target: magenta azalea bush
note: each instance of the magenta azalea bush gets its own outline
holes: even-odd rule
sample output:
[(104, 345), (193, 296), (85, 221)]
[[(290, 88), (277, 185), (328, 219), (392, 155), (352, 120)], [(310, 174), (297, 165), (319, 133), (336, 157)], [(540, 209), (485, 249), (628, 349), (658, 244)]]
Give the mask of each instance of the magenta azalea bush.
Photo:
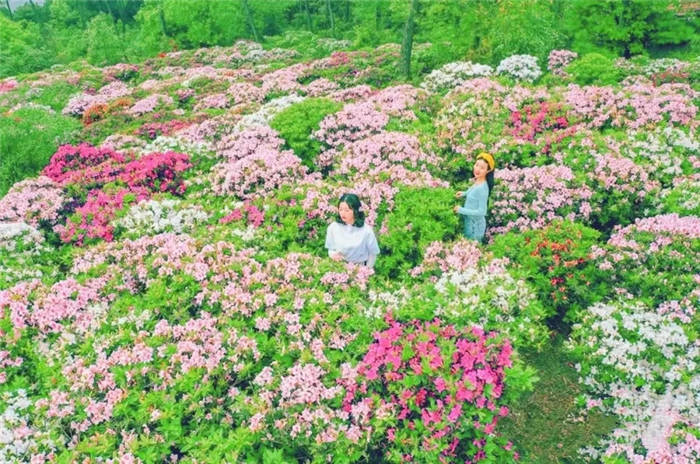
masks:
[[(512, 444), (498, 435), (497, 426), (500, 419), (508, 415), (508, 398), (515, 398), (524, 384), (505, 386), (509, 375), (517, 376), (518, 368), (514, 367), (511, 344), (507, 341), (499, 341), (495, 333), (487, 333), (477, 327), (457, 329), (438, 320), (404, 324), (388, 319), (389, 328), (375, 334), (375, 339), (357, 367), (355, 378), (349, 383), (344, 401), (344, 410), (373, 428), (387, 443), (384, 453), (386, 462), (453, 462), (458, 457), (469, 462), (489, 461), (512, 462), (519, 457)], [(521, 382), (532, 381), (524, 377), (520, 377)]]

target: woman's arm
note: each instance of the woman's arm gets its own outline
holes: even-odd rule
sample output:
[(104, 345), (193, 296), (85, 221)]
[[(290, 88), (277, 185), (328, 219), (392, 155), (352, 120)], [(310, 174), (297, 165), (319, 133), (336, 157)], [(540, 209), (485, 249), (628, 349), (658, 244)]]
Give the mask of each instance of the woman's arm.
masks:
[(467, 202), (471, 198), (475, 199), (477, 203), (477, 208), (471, 208), (459, 207), (457, 210), (458, 214), (469, 216), (486, 216), (487, 210), (488, 190), (484, 189), (480, 189), (476, 190), (472, 190), (470, 193)]
[(368, 257), (366, 264), (367, 267), (373, 268), (375, 264), (377, 255), (375, 254), (369, 254)]

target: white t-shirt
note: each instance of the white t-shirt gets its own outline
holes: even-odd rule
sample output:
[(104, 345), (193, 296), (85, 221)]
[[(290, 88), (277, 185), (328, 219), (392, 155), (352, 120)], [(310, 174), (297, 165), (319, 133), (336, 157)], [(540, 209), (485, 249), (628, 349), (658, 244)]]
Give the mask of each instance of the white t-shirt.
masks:
[(357, 263), (364, 263), (368, 261), (373, 265), (373, 260), (369, 260), (370, 256), (374, 256), (378, 255), (380, 251), (372, 228), (366, 224), (360, 227), (334, 222), (327, 229), (325, 245), (329, 252), (329, 256), (333, 253), (340, 252), (348, 262)]

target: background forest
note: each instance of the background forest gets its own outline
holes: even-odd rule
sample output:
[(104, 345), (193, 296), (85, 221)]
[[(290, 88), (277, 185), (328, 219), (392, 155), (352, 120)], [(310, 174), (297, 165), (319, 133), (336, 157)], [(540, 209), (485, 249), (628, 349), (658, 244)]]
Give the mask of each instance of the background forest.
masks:
[(30, 0), (18, 7), (8, 0), (0, 8), (0, 77), (32, 72), (85, 58), (90, 64), (100, 66), (124, 62), (138, 62), (162, 52), (213, 46), (229, 46), (239, 39), (252, 39), (268, 47), (281, 46), (292, 47), (312, 57), (325, 54), (316, 39), (324, 37), (347, 40), (353, 48), (375, 47), (383, 43), (402, 41), (409, 12), (415, 3), (415, 41), (433, 43), (428, 56), (424, 56), (416, 70), (419, 74), (460, 58), (494, 65), (507, 56), (526, 53), (545, 60), (550, 50), (566, 48), (582, 54), (594, 52), (616, 57), (639, 55), (685, 58), (699, 55), (697, 2), (682, 0), (627, 0), (623, 1), (575, 0), (414, 0), (196, 0)]

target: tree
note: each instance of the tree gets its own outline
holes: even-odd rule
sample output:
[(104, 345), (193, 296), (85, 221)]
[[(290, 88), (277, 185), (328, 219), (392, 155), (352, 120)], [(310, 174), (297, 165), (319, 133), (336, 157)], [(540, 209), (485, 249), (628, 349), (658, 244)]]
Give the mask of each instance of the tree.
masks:
[(635, 54), (646, 54), (650, 48), (661, 45), (688, 43), (694, 36), (694, 28), (674, 15), (673, 8), (679, 2), (672, 0), (624, 0), (620, 1), (608, 0), (576, 0), (572, 5), (567, 24), (573, 38), (573, 49), (583, 53), (602, 49), (628, 58)]
[(414, 20), (418, 4), (418, 0), (411, 0), (411, 5), (405, 25), (401, 49), (402, 65), (402, 71), (406, 78), (410, 79), (410, 66), (415, 22)]

